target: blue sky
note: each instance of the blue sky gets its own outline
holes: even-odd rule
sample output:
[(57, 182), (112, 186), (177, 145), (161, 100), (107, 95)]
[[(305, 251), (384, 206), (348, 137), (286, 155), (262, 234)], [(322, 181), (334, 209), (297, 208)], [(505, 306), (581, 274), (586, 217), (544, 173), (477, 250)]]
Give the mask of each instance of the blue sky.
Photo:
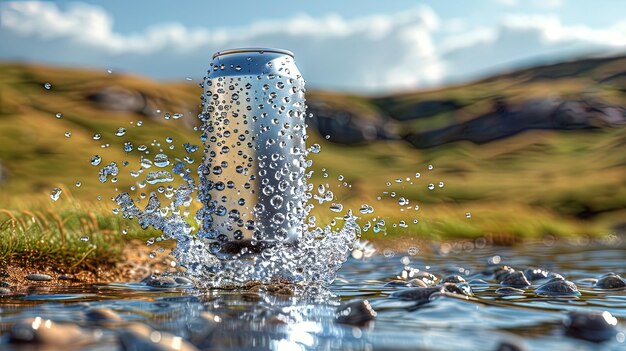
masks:
[(310, 86), (316, 88), (371, 93), (426, 88), (473, 79), (505, 70), (537, 63), (546, 63), (586, 55), (606, 55), (626, 52), (626, 1), (616, 0), (587, 1), (581, 0), (477, 0), (473, 1), (443, 0), (417, 1), (400, 0), (320, 1), (207, 1), (119, 0), (68, 2), (1, 1), (0, 9), (0, 58), (139, 73), (161, 79), (200, 78), (206, 70), (212, 52), (230, 47), (253, 46), (274, 46), (292, 50)]

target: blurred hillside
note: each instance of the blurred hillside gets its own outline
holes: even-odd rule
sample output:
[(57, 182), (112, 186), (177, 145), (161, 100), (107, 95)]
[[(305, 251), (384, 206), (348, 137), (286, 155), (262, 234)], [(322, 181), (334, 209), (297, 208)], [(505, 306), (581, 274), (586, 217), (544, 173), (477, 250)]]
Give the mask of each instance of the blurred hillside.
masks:
[[(579, 234), (600, 234), (626, 229), (626, 112), (626, 56), (583, 60), (526, 69), (463, 85), (437, 90), (387, 96), (367, 97), (316, 91), (307, 92), (307, 102), (312, 113), (309, 144), (320, 143), (323, 151), (314, 157), (315, 183), (329, 183), (340, 201), (355, 210), (365, 203), (375, 206), (375, 215), (390, 218), (388, 232), (415, 232), (426, 235), (451, 235), (474, 237), (487, 233), (532, 236)], [(105, 72), (10, 63), (0, 64), (0, 201), (5, 208), (25, 199), (49, 201), (50, 189), (59, 185), (78, 199), (93, 201), (98, 196), (111, 197), (114, 187), (125, 188), (135, 184), (136, 179), (120, 175), (118, 183), (102, 185), (97, 180), (98, 169), (88, 163), (95, 153), (103, 157), (102, 166), (112, 161), (129, 160), (129, 168), (137, 169), (139, 153), (126, 154), (122, 146), (128, 139), (151, 150), (161, 149), (181, 159), (186, 155), (182, 143), (200, 144), (193, 126), (197, 124), (201, 91), (195, 82), (157, 82), (142, 77)], [(400, 196), (409, 199), (411, 208), (397, 204)], [(128, 129), (123, 137), (114, 136), (119, 126)], [(402, 219), (411, 225), (393, 227)], [(202, 153), (196, 152), (193, 157), (198, 163)], [(102, 134), (101, 140), (92, 140), (95, 133)], [(322, 168), (331, 176), (324, 179)], [(48, 81), (52, 89), (43, 88)]]

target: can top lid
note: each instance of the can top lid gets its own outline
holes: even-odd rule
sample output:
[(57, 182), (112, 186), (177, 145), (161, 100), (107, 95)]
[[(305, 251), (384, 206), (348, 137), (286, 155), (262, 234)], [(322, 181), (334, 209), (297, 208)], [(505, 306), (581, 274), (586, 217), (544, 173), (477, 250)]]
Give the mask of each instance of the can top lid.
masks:
[(282, 49), (272, 48), (234, 48), (236, 49), (231, 49), (219, 51), (213, 54), (213, 59), (219, 56), (237, 53), (254, 52), (262, 53), (267, 52), (277, 53), (284, 54), (294, 57), (294, 54), (290, 51)]

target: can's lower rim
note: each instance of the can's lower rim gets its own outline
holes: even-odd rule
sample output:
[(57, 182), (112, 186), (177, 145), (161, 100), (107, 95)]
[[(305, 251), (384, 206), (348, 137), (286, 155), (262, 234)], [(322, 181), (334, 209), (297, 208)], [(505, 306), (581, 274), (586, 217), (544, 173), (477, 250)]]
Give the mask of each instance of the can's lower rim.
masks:
[(261, 53), (268, 52), (284, 54), (294, 57), (294, 54), (290, 51), (282, 49), (272, 48), (237, 48), (233, 49), (230, 49), (219, 51), (213, 54), (213, 59), (220, 56), (237, 53), (254, 52)]

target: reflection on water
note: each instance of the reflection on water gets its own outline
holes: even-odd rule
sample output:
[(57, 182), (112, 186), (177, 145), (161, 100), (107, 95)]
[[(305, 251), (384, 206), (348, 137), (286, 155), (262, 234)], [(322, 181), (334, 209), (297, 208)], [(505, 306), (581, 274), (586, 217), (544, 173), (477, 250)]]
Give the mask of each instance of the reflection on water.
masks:
[[(608, 272), (626, 274), (626, 247), (531, 246), (516, 248), (489, 248), (461, 254), (386, 257), (379, 256), (363, 261), (349, 260), (339, 272), (338, 278), (327, 291), (320, 291), (309, 296), (287, 297), (253, 292), (238, 292), (222, 290), (197, 291), (190, 289), (154, 289), (141, 284), (106, 284), (64, 289), (35, 287), (16, 291), (18, 295), (0, 297), (0, 334), (4, 335), (2, 349), (19, 350), (18, 346), (8, 343), (8, 332), (13, 324), (31, 317), (39, 317), (59, 323), (77, 323), (91, 337), (89, 342), (76, 348), (90, 350), (123, 349), (119, 338), (127, 335), (121, 332), (140, 322), (154, 328), (151, 338), (158, 334), (159, 340), (169, 333), (203, 350), (275, 349), (280, 350), (369, 350), (424, 349), (495, 350), (503, 340), (531, 349), (624, 350), (624, 322), (626, 318), (626, 290), (601, 290), (594, 288), (591, 279)], [(501, 295), (494, 293), (499, 286), (484, 273), (490, 260), (518, 268), (539, 267), (558, 273), (577, 284), (581, 297), (563, 298), (538, 297), (532, 293), (538, 284), (525, 289), (525, 294)], [(474, 296), (469, 298), (445, 296), (415, 308), (415, 302), (389, 298), (390, 294), (403, 288), (384, 286), (386, 282), (397, 278), (407, 266), (436, 274), (439, 279), (450, 274), (459, 274), (467, 280), (484, 279), (490, 284), (482, 286), (474, 285)], [(611, 341), (597, 344), (565, 336), (564, 322), (567, 318), (567, 310), (607, 310), (621, 322), (620, 331)], [(367, 299), (377, 312), (377, 319), (363, 327), (354, 327), (335, 323), (335, 310), (340, 303), (355, 298)], [(112, 309), (121, 319), (94, 318), (92, 312), (94, 308)]]

